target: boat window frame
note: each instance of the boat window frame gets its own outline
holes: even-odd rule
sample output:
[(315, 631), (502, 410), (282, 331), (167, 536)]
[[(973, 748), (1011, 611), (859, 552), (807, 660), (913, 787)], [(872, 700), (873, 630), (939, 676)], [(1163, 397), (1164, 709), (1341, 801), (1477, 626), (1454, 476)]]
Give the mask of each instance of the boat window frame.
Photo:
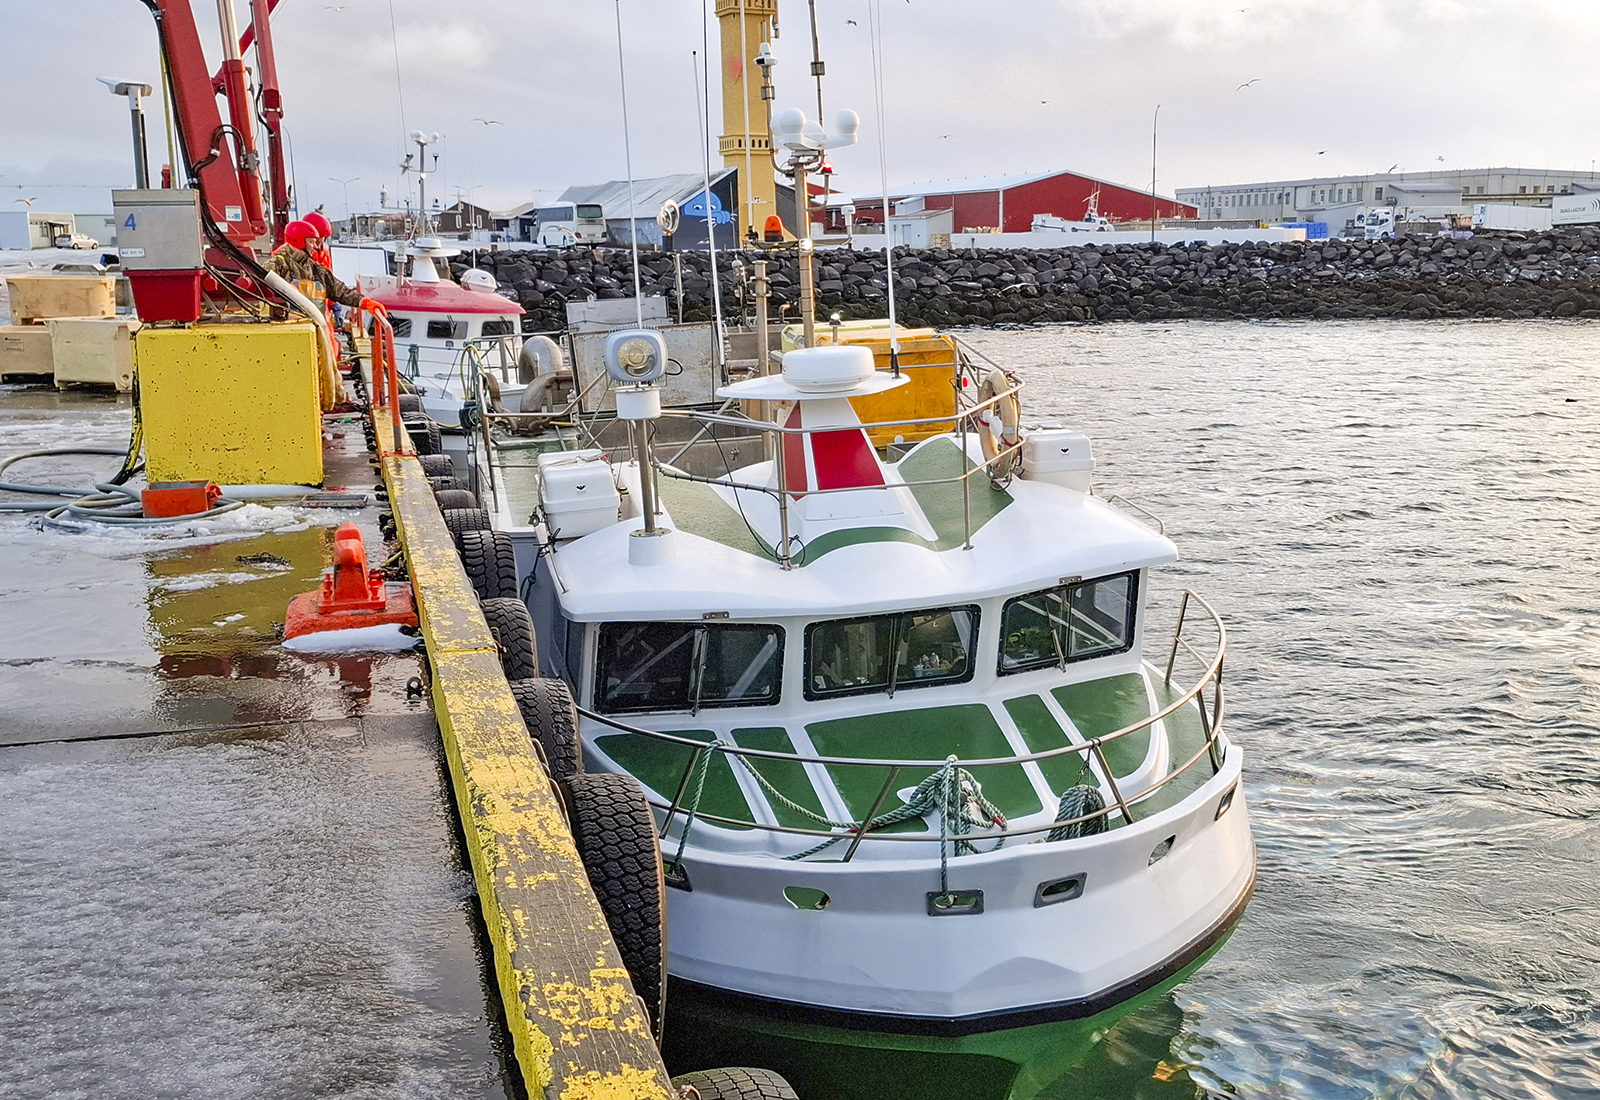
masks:
[[(467, 339), (471, 322), (448, 316), (443, 319), (427, 320), (425, 331), (425, 338), (451, 341)], [(449, 325), (449, 333), (436, 334), (434, 330), (438, 326)]]
[[(1005, 676), (1051, 668), (1064, 668), (1070, 664), (1124, 654), (1131, 651), (1137, 638), (1142, 570), (1134, 569), (1055, 585), (1008, 598), (1001, 606), (996, 666), (997, 675)], [(1077, 655), (1069, 654), (1070, 647), (1058, 636), (1053, 635), (1057, 651), (1055, 655), (1038, 658), (1023, 664), (1007, 667), (1006, 660), (1009, 611), (1020, 602), (1059, 592), (1065, 593), (1121, 578), (1128, 578), (1127, 616), (1124, 622), (1125, 640), (1121, 646)]]
[[(982, 606), (973, 603), (909, 609), (903, 611), (818, 620), (807, 623), (805, 628), (802, 676), (802, 693), (807, 701), (817, 701), (872, 694), (884, 694), (891, 698), (900, 690), (959, 685), (971, 682), (976, 672), (978, 651), (981, 640)], [(819, 628), (843, 626), (883, 619), (902, 621), (913, 616), (937, 614), (941, 612), (969, 612), (972, 618), (965, 671), (958, 676), (900, 681), (895, 674), (898, 666), (897, 652), (901, 636), (898, 625), (892, 634), (889, 647), (890, 660), (889, 677), (885, 683), (820, 690), (813, 687), (812, 665), (814, 632)]]
[[(784, 663), (787, 638), (787, 629), (778, 623), (680, 620), (611, 620), (610, 621), (594, 624), (594, 659), (590, 679), (594, 711), (605, 714), (682, 713), (697, 714), (700, 710), (745, 707), (780, 706), (783, 697)], [(609, 632), (639, 626), (679, 626), (696, 635), (691, 641), (690, 674), (693, 685), (683, 705), (614, 705), (608, 700), (605, 685), (608, 652), (607, 637)], [(776, 639), (777, 649), (770, 659), (775, 665), (772, 695), (764, 699), (743, 698), (726, 700), (700, 698), (708, 650), (703, 641), (705, 635), (714, 630), (749, 631), (766, 630)]]

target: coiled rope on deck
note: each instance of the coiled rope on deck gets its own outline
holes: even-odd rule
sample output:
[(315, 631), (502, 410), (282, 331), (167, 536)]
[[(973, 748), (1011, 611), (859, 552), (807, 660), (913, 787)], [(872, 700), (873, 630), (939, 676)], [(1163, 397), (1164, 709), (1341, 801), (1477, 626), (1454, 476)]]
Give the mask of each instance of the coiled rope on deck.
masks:
[[(833, 829), (847, 830), (847, 834), (828, 838), (808, 850), (782, 857), (788, 861), (802, 861), (853, 835), (868, 832), (938, 812), (940, 821), (940, 892), (947, 895), (948, 861), (954, 836), (954, 855), (977, 853), (975, 845), (962, 839), (976, 826), (1006, 828), (1005, 815), (984, 795), (981, 783), (951, 755), (940, 768), (921, 781), (903, 804), (865, 822), (837, 821), (811, 810), (785, 795), (747, 759), (729, 742), (718, 738), (707, 744), (687, 781), (686, 819), (672, 864), (679, 867), (697, 814), (712, 757), (719, 751), (737, 761), (770, 797), (812, 822)], [(1003, 836), (993, 850), (997, 850), (1005, 844)]]

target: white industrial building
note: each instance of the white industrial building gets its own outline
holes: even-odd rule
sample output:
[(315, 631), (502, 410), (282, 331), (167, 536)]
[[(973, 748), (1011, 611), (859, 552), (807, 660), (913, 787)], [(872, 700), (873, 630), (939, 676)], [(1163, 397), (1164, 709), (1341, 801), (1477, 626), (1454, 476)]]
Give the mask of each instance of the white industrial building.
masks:
[(1291, 221), (1325, 222), (1336, 235), (1356, 213), (1371, 207), (1388, 206), (1414, 216), (1471, 215), (1476, 205), (1489, 204), (1549, 206), (1555, 197), (1600, 188), (1600, 176), (1592, 172), (1496, 167), (1491, 168), (1355, 175), (1181, 188), (1175, 192), (1179, 201), (1196, 206), (1201, 220), (1286, 222)]

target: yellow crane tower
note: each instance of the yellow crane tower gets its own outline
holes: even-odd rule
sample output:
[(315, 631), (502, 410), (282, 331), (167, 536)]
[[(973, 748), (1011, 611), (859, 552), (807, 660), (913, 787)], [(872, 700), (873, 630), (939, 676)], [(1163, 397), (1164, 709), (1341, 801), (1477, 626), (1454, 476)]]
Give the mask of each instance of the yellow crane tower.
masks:
[(777, 213), (776, 183), (769, 124), (769, 102), (763, 98), (763, 87), (770, 87), (755, 62), (764, 44), (777, 36), (777, 0), (716, 0), (714, 11), (718, 19), (721, 36), (722, 98), (725, 128), (718, 141), (718, 153), (724, 157), (724, 166), (738, 169), (739, 224), (742, 231), (761, 231), (767, 217)]

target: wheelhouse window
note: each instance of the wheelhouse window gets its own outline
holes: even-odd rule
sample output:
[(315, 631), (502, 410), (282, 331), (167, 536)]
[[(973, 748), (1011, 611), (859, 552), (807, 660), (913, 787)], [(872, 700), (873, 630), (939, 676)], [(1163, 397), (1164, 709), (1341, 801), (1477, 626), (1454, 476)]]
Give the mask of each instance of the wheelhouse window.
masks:
[(427, 322), (426, 334), (428, 339), (465, 339), (467, 331), (467, 323), (463, 321), (436, 320)]
[(972, 652), (977, 635), (979, 613), (976, 607), (955, 607), (814, 623), (807, 627), (805, 695), (812, 698), (895, 691), (899, 689), (966, 682), (973, 674)]
[(501, 319), (497, 320), (487, 320), (483, 322), (481, 333), (483, 337), (489, 337), (511, 335), (515, 331), (513, 321), (509, 319)]
[(604, 623), (599, 631), (595, 694), (597, 710), (607, 713), (690, 710), (711, 707), (772, 705), (779, 702), (784, 634), (780, 627), (754, 624), (715, 624), (672, 622)]
[(1003, 609), (999, 673), (1008, 674), (1125, 652), (1133, 645), (1137, 607), (1137, 573), (1132, 572), (1080, 582), (1075, 582), (1008, 600)]

